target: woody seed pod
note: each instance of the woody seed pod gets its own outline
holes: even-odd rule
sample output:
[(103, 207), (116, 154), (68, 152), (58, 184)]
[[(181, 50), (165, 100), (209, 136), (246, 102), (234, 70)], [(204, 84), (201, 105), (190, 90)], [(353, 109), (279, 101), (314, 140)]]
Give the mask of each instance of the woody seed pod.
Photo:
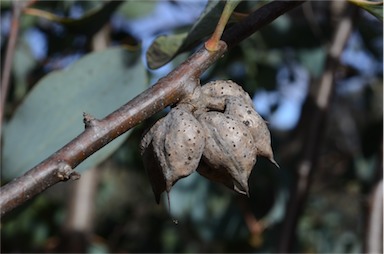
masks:
[[(219, 112), (208, 112), (201, 115), (198, 119), (201, 123), (206, 136), (206, 145), (203, 154), (203, 161), (213, 170), (220, 172), (226, 172), (231, 176), (233, 189), (239, 193), (248, 194), (248, 179), (252, 169), (256, 161), (256, 155), (257, 149), (255, 148), (252, 136), (248, 129), (240, 122), (236, 120), (232, 117)], [(222, 181), (214, 178), (214, 174), (208, 174), (206, 170), (198, 170), (201, 174), (212, 180)], [(223, 175), (227, 186), (228, 186), (228, 179)]]
[(248, 94), (243, 90), (243, 88), (232, 81), (228, 80), (225, 81), (222, 80), (218, 81), (212, 81), (202, 86), (201, 92), (205, 98), (206, 103), (208, 108), (223, 111), (225, 108), (225, 100), (228, 96), (237, 97), (243, 101), (247, 104), (252, 105), (252, 100)]
[(266, 124), (264, 120), (254, 109), (252, 104), (250, 105), (244, 102), (241, 98), (237, 97), (230, 96), (225, 99), (225, 112), (223, 113), (230, 115), (238, 120), (244, 124), (250, 131), (254, 140), (257, 150), (257, 154), (267, 158), (275, 165), (279, 167), (273, 157), (273, 152), (271, 146), (271, 142), (270, 133)]
[(204, 148), (204, 135), (200, 134), (202, 130), (201, 125), (182, 104), (175, 106), (168, 115), (158, 121), (143, 138), (141, 144), (141, 148), (144, 159), (144, 164), (147, 170), (157, 202), (159, 203), (161, 193), (165, 191), (169, 192), (171, 188), (179, 179), (187, 176), (196, 170)]

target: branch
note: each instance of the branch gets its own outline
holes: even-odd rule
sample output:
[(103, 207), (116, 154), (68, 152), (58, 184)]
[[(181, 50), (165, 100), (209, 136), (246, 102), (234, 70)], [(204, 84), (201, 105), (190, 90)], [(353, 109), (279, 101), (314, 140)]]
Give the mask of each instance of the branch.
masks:
[(7, 46), (5, 53), (4, 67), (2, 71), (2, 76), (0, 86), (0, 145), (1, 143), (1, 137), (5, 107), (8, 92), (9, 88), (11, 73), (11, 69), (13, 62), (13, 58), (15, 51), (18, 36), (20, 25), (19, 19), (20, 19), (22, 11), (27, 7), (35, 3), (37, 0), (29, 0), (28, 2), (14, 1), (13, 4), (10, 34), (8, 39)]
[(299, 163), (297, 170), (297, 183), (292, 192), (282, 228), (281, 237), (278, 248), (278, 253), (287, 253), (292, 252), (292, 248), (294, 243), (297, 223), (304, 206), (309, 190), (311, 183), (311, 178), (316, 167), (319, 153), (324, 135), (326, 118), (330, 100), (334, 93), (335, 82), (334, 81), (335, 73), (339, 64), (339, 58), (352, 30), (352, 18), (346, 7), (346, 1), (340, 3), (344, 4), (342, 16), (338, 22), (333, 33), (333, 38), (327, 53), (326, 66), (319, 85), (319, 89), (316, 94), (315, 103), (316, 108), (311, 115), (308, 131), (306, 134), (306, 139), (304, 143), (302, 160)]
[(368, 217), (367, 230), (365, 239), (366, 243), (365, 250), (366, 253), (383, 253), (383, 240), (382, 242), (383, 236), (383, 180), (381, 180), (373, 189), (371, 196), (370, 209), (369, 207)]
[[(176, 103), (193, 91), (201, 74), (223, 55), (227, 51), (226, 43), (220, 42), (218, 50), (214, 52), (209, 52), (203, 48), (190, 57), (182, 64), (165, 77), (161, 79), (153, 86), (101, 120), (96, 119), (84, 113), (85, 130), (81, 134), (41, 163), (20, 177), (15, 179), (0, 189), (1, 197), (0, 204), (2, 216), (44, 190), (61, 181), (80, 177), (73, 169), (88, 157), (119, 136), (146, 119), (170, 105)], [(265, 5), (234, 26), (224, 33), (223, 37), (232, 47), (285, 12), (297, 6), (303, 2), (291, 1), (280, 2), (276, 1)]]
[(226, 51), (226, 43), (220, 43), (218, 52), (211, 52), (202, 49), (194, 54), (190, 58), (164, 78), (160, 79), (157, 83), (102, 120), (98, 120), (87, 114), (84, 114), (85, 129), (81, 134), (51, 156), (19, 178), (17, 178), (0, 189), (1, 193), (0, 207), (2, 208), (1, 213), (3, 215), (30, 198), (58, 182), (78, 177), (73, 170), (79, 164), (91, 155), (116, 138), (141, 122), (168, 106), (177, 102), (188, 94), (190, 94), (198, 83), (198, 79), (204, 71), (216, 61)]
[(13, 61), (14, 52), (15, 52), (16, 45), (19, 29), (19, 21), (21, 13), (23, 7), (20, 3), (15, 1), (13, 4), (12, 14), (11, 27), (8, 41), (5, 55), (4, 66), (2, 74), (1, 82), (0, 87), (1, 87), (0, 100), (0, 145), (1, 143), (1, 138), (3, 117), (5, 109), (6, 100), (8, 92), (10, 76), (11, 76), (11, 69)]

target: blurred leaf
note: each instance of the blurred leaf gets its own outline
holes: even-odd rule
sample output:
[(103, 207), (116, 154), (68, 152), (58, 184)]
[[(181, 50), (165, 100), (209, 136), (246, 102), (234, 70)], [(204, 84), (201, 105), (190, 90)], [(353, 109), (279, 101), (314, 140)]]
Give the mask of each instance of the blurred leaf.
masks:
[(166, 64), (179, 54), (194, 47), (205, 37), (211, 34), (214, 31), (222, 12), (226, 1), (212, 0), (214, 1), (209, 1), (204, 11), (188, 33), (169, 35), (165, 35), (159, 36), (149, 48), (146, 55), (148, 66), (152, 69), (158, 68)]
[[(146, 72), (138, 57), (122, 48), (115, 48), (90, 54), (86, 56), (65, 70), (53, 72), (41, 80), (30, 93), (17, 110), (10, 121), (4, 128), (3, 165), (2, 175), (7, 179), (21, 175), (64, 145), (83, 131), (82, 113), (86, 112), (98, 118), (102, 118), (131, 99), (146, 88), (147, 81)], [(126, 138), (128, 133), (112, 142), (107, 146), (93, 155), (77, 168), (81, 170), (97, 165), (115, 151)]]
[(298, 54), (298, 58), (300, 59), (300, 63), (301, 63), (306, 67), (313, 77), (319, 77), (323, 74), (324, 64), (326, 56), (326, 53), (324, 49), (320, 47), (314, 47), (316, 48), (312, 48), (297, 50)]
[(40, 9), (31, 8), (27, 8), (23, 11), (28, 14), (44, 18), (51, 21), (56, 22), (61, 24), (67, 28), (71, 31), (77, 33), (83, 33), (91, 35), (98, 31), (110, 18), (114, 12), (120, 5), (124, 1), (111, 1), (102, 5), (98, 5), (98, 6), (85, 13), (81, 18), (77, 19), (62, 17), (58, 16), (54, 14)]
[(15, 100), (19, 101), (20, 99), (24, 97), (27, 90), (28, 82), (27, 83), (28, 78), (27, 77), (31, 69), (33, 69), (36, 64), (36, 60), (35, 60), (30, 48), (24, 38), (16, 46), (12, 68), (15, 80), (13, 87), (14, 91)]
[(0, 1), (0, 7), (3, 8), (10, 8), (11, 6), (12, 1), (10, 0), (4, 0)]
[[(166, 64), (179, 54), (192, 49), (196, 46), (206, 37), (213, 33), (218, 23), (226, 3), (226, 1), (216, 0), (210, 0), (205, 8), (205, 9), (198, 19), (189, 31), (170, 35), (162, 35), (156, 38), (155, 40), (149, 48), (147, 52), (146, 57), (149, 68), (156, 69)], [(239, 21), (247, 16), (247, 14), (233, 12), (231, 17), (227, 24)], [(235, 8), (241, 0), (230, 0), (231, 3)], [(254, 6), (260, 3), (258, 0), (251, 3)]]
[(142, 17), (151, 13), (155, 8), (157, 4), (157, 1), (127, 1), (119, 8), (118, 12), (124, 16), (125, 17), (130, 19), (134, 19)]
[(185, 44), (185, 40), (189, 34), (186, 32), (172, 35), (162, 35), (156, 38), (156, 39), (152, 44), (148, 50), (146, 55), (147, 59), (148, 65), (151, 69), (155, 69), (160, 67), (164, 65), (173, 59), (177, 54), (181, 52), (181, 47)]
[(354, 162), (353, 166), (356, 173), (357, 178), (361, 181), (368, 182), (372, 182), (375, 180), (375, 176), (377, 165), (376, 166), (377, 160), (375, 157), (366, 158), (363, 156), (358, 156), (354, 158)]
[(377, 18), (382, 21), (383, 21), (383, 1), (375, 2), (377, 1), (361, 0), (349, 0), (349, 2), (354, 4), (364, 9), (369, 12)]

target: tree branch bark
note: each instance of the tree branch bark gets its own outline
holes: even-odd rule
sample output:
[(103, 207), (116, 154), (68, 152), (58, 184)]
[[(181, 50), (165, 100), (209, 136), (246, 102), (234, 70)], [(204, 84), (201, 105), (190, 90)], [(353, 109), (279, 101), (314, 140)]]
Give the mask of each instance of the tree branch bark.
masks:
[[(19, 29), (19, 21), (21, 13), (23, 6), (17, 1), (13, 2), (12, 16), (10, 33), (9, 35), (5, 57), (4, 64), (0, 86), (1, 87), (0, 96), (0, 135), (1, 133), (3, 124), (3, 117), (5, 109), (7, 95), (10, 81), (11, 73), (11, 69), (13, 61), (14, 52), (15, 52), (16, 45)], [(0, 136), (0, 145), (1, 143), (1, 134)]]
[(319, 151), (320, 150), (325, 129), (326, 118), (330, 101), (334, 93), (334, 88), (335, 84), (334, 80), (336, 71), (339, 64), (339, 58), (352, 30), (352, 18), (347, 6), (346, 0), (338, 3), (342, 5), (342, 11), (340, 20), (339, 20), (333, 33), (333, 38), (327, 53), (327, 57), (325, 65), (325, 69), (319, 85), (315, 100), (315, 109), (311, 116), (307, 134), (306, 135), (302, 154), (303, 154), (302, 160), (299, 162), (297, 170), (297, 182), (292, 191), (290, 199), (287, 206), (287, 211), (282, 228), (281, 236), (278, 248), (278, 253), (289, 253), (293, 251), (293, 246), (295, 242), (297, 223), (305, 204), (310, 187), (313, 174), (317, 163)]
[[(1, 216), (6, 214), (16, 207), (58, 182), (80, 177), (73, 169), (88, 157), (119, 136), (146, 119), (170, 105), (176, 103), (192, 92), (198, 83), (199, 76), (227, 51), (227, 44), (221, 41), (217, 51), (209, 52), (203, 48), (194, 54), (178, 67), (165, 77), (161, 79), (153, 86), (101, 120), (96, 119), (84, 113), (85, 130), (66, 145), (26, 173), (7, 184), (0, 189), (1, 199), (0, 198)], [(279, 16), (302, 3), (304, 1), (276, 1), (265, 5), (254, 12), (242, 21), (228, 29), (223, 35), (223, 40), (233, 47), (259, 29), (271, 22)]]
[[(2, 133), (3, 120), (5, 109), (6, 101), (10, 83), (12, 65), (13, 63), (13, 59), (16, 47), (18, 35), (20, 27), (20, 18), (22, 13), (24, 9), (36, 2), (36, 0), (30, 0), (26, 2), (18, 1), (13, 1), (12, 6), (12, 10), (11, 27), (6, 50), (0, 86), (0, 133)], [(0, 145), (2, 142), (2, 136), (0, 135)]]
[(366, 243), (365, 250), (366, 253), (383, 253), (383, 180), (382, 180), (374, 186), (371, 196), (370, 205), (368, 215), (367, 230), (365, 239)]

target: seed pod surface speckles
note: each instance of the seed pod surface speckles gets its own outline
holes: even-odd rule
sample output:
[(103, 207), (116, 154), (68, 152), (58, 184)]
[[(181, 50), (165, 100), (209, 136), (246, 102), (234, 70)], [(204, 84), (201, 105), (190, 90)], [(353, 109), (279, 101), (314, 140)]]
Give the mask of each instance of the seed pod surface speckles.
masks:
[(252, 136), (248, 129), (241, 123), (228, 115), (225, 115), (219, 112), (208, 112), (201, 115), (198, 120), (200, 121), (206, 134), (206, 145), (203, 154), (204, 161), (212, 168), (222, 170), (223, 167), (232, 177), (234, 189), (239, 192), (248, 194), (248, 178), (254, 165), (256, 162), (256, 150)]
[(141, 148), (144, 159), (144, 164), (151, 182), (152, 188), (157, 202), (159, 202), (161, 193), (165, 191), (169, 192), (171, 188), (179, 179), (187, 176), (195, 171), (200, 160), (204, 147), (204, 135), (201, 134), (202, 130), (201, 124), (186, 110), (181, 106), (172, 109), (168, 115), (158, 121), (143, 138), (141, 144)]
[(256, 147), (258, 151), (257, 154), (264, 157), (268, 158), (272, 163), (279, 167), (275, 161), (273, 157), (273, 152), (271, 146), (271, 140), (270, 133), (266, 124), (264, 120), (254, 109), (252, 104), (250, 105), (244, 102), (244, 101), (237, 97), (229, 96), (225, 101), (225, 114), (232, 116), (244, 124), (250, 131), (254, 140)]
[(208, 107), (210, 107), (219, 110), (224, 110), (225, 102), (225, 98), (228, 96), (238, 97), (246, 103), (252, 105), (252, 100), (248, 94), (243, 90), (243, 88), (232, 81), (228, 80), (224, 81), (212, 81), (202, 86), (201, 93), (208, 98), (205, 100), (208, 101)]
[(169, 191), (171, 187), (177, 180), (194, 172), (198, 165), (205, 145), (205, 138), (202, 132), (202, 126), (192, 114), (181, 107), (176, 107), (171, 111), (172, 119), (168, 132), (166, 133), (164, 146), (166, 159), (166, 164), (170, 169), (165, 176), (168, 184), (166, 189)]

